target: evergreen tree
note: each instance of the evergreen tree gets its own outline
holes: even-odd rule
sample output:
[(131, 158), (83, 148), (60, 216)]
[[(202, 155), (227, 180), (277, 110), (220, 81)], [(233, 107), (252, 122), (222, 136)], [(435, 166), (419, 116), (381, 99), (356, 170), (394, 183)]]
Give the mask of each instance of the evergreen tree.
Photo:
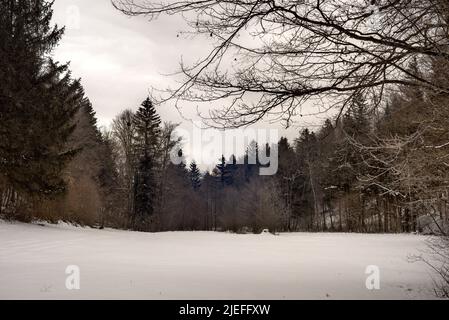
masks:
[(226, 164), (227, 177), (227, 181), (226, 181), (228, 185), (234, 185), (236, 182), (235, 176), (236, 176), (238, 169), (237, 160), (235, 156), (236, 155), (231, 155), (231, 156), (227, 165)]
[(362, 93), (357, 93), (353, 98), (347, 111), (344, 116), (343, 123), (343, 127), (347, 135), (352, 137), (357, 136), (362, 134), (366, 135), (370, 130), (370, 120), (368, 112), (368, 105), (365, 98)]
[(192, 187), (194, 191), (198, 191), (201, 186), (201, 174), (195, 161), (192, 161), (190, 165), (189, 175)]
[(258, 175), (258, 169), (260, 164), (259, 161), (259, 150), (258, 143), (255, 141), (251, 141), (251, 142), (247, 148), (245, 153), (244, 160), (245, 167), (244, 169), (244, 173), (246, 182), (250, 182), (251, 178)]
[(154, 214), (155, 202), (157, 191), (157, 185), (154, 171), (156, 164), (156, 149), (160, 133), (160, 119), (156, 112), (155, 108), (148, 97), (143, 103), (135, 115), (134, 122), (136, 130), (135, 145), (138, 156), (138, 164), (134, 181), (134, 212), (133, 221), (134, 227), (141, 228), (147, 222), (147, 218)]
[(161, 121), (159, 116), (153, 104), (148, 97), (141, 105), (134, 117), (134, 123), (136, 131), (135, 143), (138, 151), (141, 155), (155, 156), (161, 132)]
[(60, 39), (64, 30), (56, 26), (52, 28), (50, 24), (52, 16), (52, 2), (41, 0), (12, 0), (0, 2), (0, 161), (0, 179), (5, 188), (12, 189), (23, 197), (50, 197), (65, 191), (65, 184), (62, 173), (67, 163), (76, 152), (68, 148), (66, 143), (75, 126), (72, 120), (77, 111), (82, 94), (79, 82), (71, 79), (66, 65), (60, 65), (52, 61), (48, 56)]
[(217, 205), (218, 201), (217, 200), (218, 190), (217, 182), (214, 176), (208, 171), (207, 171), (204, 176), (202, 181), (201, 192), (206, 203), (206, 213), (207, 217), (206, 230), (216, 230), (217, 226)]
[(232, 180), (230, 175), (230, 171), (225, 159), (224, 155), (221, 156), (220, 163), (215, 167), (216, 175), (219, 181), (221, 187), (224, 187), (231, 184)]
[(303, 182), (300, 170), (298, 170), (295, 152), (289, 143), (287, 138), (281, 137), (281, 138), (278, 144), (279, 156), (279, 166), (276, 175), (277, 183), (286, 211), (287, 209), (288, 216), (285, 222), (285, 226), (287, 230), (291, 230), (293, 223), (293, 218), (296, 214), (295, 210), (297, 206), (299, 190), (300, 190), (300, 182)]

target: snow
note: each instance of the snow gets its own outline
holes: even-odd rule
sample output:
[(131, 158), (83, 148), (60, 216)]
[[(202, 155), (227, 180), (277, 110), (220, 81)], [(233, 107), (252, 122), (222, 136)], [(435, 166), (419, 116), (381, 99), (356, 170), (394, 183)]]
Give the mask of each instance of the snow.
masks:
[[(151, 234), (125, 231), (78, 228), (68, 225), (42, 225), (0, 222), (0, 299), (402, 299), (416, 299), (433, 298), (433, 282), (428, 267), (420, 262), (412, 263), (408, 261), (409, 255), (422, 253), (426, 248), (424, 236), (411, 235), (323, 234), (301, 233), (273, 235), (241, 235), (226, 233), (200, 232), (172, 232)], [(80, 267), (80, 290), (67, 290), (65, 269), (69, 265), (75, 265)], [(368, 290), (365, 283), (368, 276), (365, 272), (369, 265), (378, 266), (380, 271), (380, 290)]]

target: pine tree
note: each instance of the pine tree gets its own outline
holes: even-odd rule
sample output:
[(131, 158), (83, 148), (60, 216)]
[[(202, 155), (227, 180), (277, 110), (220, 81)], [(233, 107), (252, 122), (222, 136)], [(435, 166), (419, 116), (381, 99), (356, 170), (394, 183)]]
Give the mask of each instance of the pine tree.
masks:
[(258, 143), (255, 141), (251, 141), (251, 142), (247, 148), (244, 158), (244, 166), (245, 164), (244, 173), (246, 182), (249, 182), (253, 177), (258, 175), (259, 161), (259, 150)]
[(226, 167), (227, 173), (227, 184), (230, 185), (234, 185), (236, 181), (235, 177), (237, 173), (238, 169), (237, 160), (235, 156), (236, 155), (231, 155), (231, 156), (228, 163)]
[(56, 26), (50, 27), (52, 15), (52, 2), (40, 0), (11, 0), (0, 2), (0, 155), (0, 180), (5, 187), (11, 189), (25, 197), (49, 197), (61, 193), (66, 189), (62, 174), (67, 162), (74, 156), (75, 150), (68, 149), (66, 143), (75, 126), (72, 120), (78, 108), (83, 93), (78, 82), (71, 79), (66, 65), (60, 65), (47, 58), (60, 39), (64, 30)]
[(141, 106), (136, 113), (134, 119), (134, 123), (136, 130), (136, 136), (135, 140), (136, 146), (141, 155), (151, 155), (155, 156), (160, 136), (161, 130), (160, 126), (161, 122), (160, 118), (153, 104), (148, 97), (141, 105)]
[(133, 221), (134, 227), (141, 228), (147, 222), (147, 218), (153, 215), (156, 203), (155, 201), (157, 193), (157, 185), (154, 172), (156, 164), (156, 157), (157, 145), (159, 140), (160, 130), (160, 119), (156, 112), (155, 108), (148, 97), (143, 103), (135, 115), (134, 120), (134, 124), (136, 129), (135, 146), (138, 156), (138, 166), (135, 174), (134, 185), (134, 212)]
[(175, 166), (175, 173), (176, 175), (179, 179), (179, 186), (182, 190), (183, 189), (189, 188), (190, 184), (191, 186), (190, 173), (186, 165), (186, 161), (181, 148), (178, 152), (178, 156), (181, 158), (181, 162)]
[(206, 230), (217, 230), (217, 193), (218, 195), (217, 188), (217, 184), (215, 178), (208, 170), (204, 175), (201, 188), (201, 192), (206, 203), (207, 211), (207, 219)]
[(189, 175), (192, 187), (194, 191), (198, 191), (201, 186), (201, 174), (195, 161), (192, 161), (190, 165)]
[(343, 126), (346, 133), (347, 134), (352, 137), (363, 134), (367, 134), (370, 130), (370, 121), (368, 111), (368, 105), (365, 98), (362, 93), (358, 93), (354, 95), (354, 96), (347, 111), (344, 116), (343, 122)]
[(218, 163), (215, 169), (217, 178), (219, 179), (219, 182), (222, 188), (228, 184), (229, 171), (228, 173), (226, 161), (224, 156), (223, 154), (220, 160), (220, 161), (219, 165)]
[(179, 163), (179, 164), (175, 166), (175, 173), (178, 179), (178, 187), (181, 189), (189, 189), (189, 188), (192, 184), (191, 185), (191, 180), (190, 173), (186, 165), (185, 159)]

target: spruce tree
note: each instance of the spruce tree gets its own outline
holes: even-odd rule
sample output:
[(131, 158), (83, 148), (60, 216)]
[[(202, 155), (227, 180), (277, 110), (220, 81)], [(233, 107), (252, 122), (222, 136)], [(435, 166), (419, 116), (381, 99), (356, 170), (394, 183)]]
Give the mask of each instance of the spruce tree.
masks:
[(136, 130), (136, 139), (135, 137), (136, 146), (141, 155), (155, 155), (160, 136), (161, 130), (160, 126), (161, 122), (160, 118), (153, 104), (148, 97), (141, 105), (134, 117), (134, 123)]
[(182, 190), (186, 190), (191, 186), (190, 173), (186, 165), (186, 161), (183, 155), (183, 151), (179, 149), (178, 155), (182, 158), (181, 162), (177, 165), (175, 167), (175, 174), (177, 177), (177, 181), (178, 187)]
[(237, 160), (235, 155), (231, 155), (231, 156), (227, 165), (226, 166), (227, 176), (226, 181), (228, 185), (234, 185), (235, 183), (235, 179), (234, 179), (238, 169)]
[(189, 170), (186, 165), (186, 161), (181, 148), (178, 152), (178, 156), (181, 158), (181, 162), (179, 164), (175, 165), (174, 166), (174, 172), (178, 179), (178, 187), (182, 189), (188, 189), (191, 185), (190, 174)]
[(201, 186), (201, 174), (195, 161), (192, 161), (190, 165), (189, 175), (192, 187), (194, 191), (198, 191)]
[(134, 181), (134, 215), (133, 217), (134, 227), (141, 228), (147, 222), (147, 218), (154, 214), (155, 205), (155, 201), (157, 193), (157, 185), (155, 177), (155, 173), (157, 146), (160, 134), (160, 119), (151, 100), (147, 98), (136, 113), (134, 119), (134, 124), (136, 129), (135, 146), (138, 157), (138, 164)]
[(247, 148), (245, 153), (244, 162), (245, 166), (244, 173), (246, 182), (249, 182), (253, 177), (258, 175), (259, 161), (259, 150), (258, 143), (255, 141), (251, 141), (251, 142)]
[(223, 154), (220, 160), (220, 163), (216, 165), (216, 175), (219, 180), (221, 187), (223, 187), (227, 184), (228, 172), (226, 166), (226, 161), (224, 156)]
[(0, 180), (4, 186), (25, 197), (46, 197), (53, 196), (65, 190), (65, 183), (62, 177), (62, 173), (68, 161), (73, 157), (75, 150), (70, 150), (66, 143), (75, 126), (72, 120), (79, 106), (82, 92), (78, 81), (72, 81), (66, 65), (60, 65), (52, 61), (48, 56), (60, 39), (64, 30), (50, 24), (52, 16), (52, 2), (41, 0), (12, 0), (0, 2), (0, 173)]
[(343, 120), (343, 126), (346, 133), (347, 134), (352, 137), (357, 136), (362, 134), (366, 135), (370, 130), (370, 123), (368, 105), (365, 98), (362, 93), (357, 93), (353, 98), (350, 103), (349, 108), (345, 114)]

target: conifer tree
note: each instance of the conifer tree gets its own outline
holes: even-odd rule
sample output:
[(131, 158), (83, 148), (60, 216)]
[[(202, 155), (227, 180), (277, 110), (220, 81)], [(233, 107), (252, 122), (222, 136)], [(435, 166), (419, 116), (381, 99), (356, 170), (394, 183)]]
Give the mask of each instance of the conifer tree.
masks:
[(227, 185), (228, 181), (229, 171), (228, 173), (226, 161), (224, 155), (221, 156), (220, 163), (215, 167), (216, 175), (219, 181), (221, 187), (225, 187)]
[(201, 174), (195, 161), (192, 161), (190, 165), (189, 175), (192, 187), (194, 191), (198, 191), (201, 186)]
[(235, 176), (236, 176), (238, 169), (237, 160), (235, 155), (231, 155), (229, 161), (227, 165), (226, 164), (227, 177), (226, 181), (228, 185), (234, 185), (236, 182)]
[(147, 98), (136, 113), (134, 119), (134, 123), (136, 131), (135, 146), (138, 156), (138, 164), (134, 181), (134, 212), (133, 221), (134, 227), (140, 228), (142, 224), (146, 223), (148, 217), (154, 215), (155, 202), (157, 191), (157, 185), (155, 177), (155, 173), (157, 145), (159, 140), (161, 120), (156, 111), (154, 106), (149, 98)]
[(41, 0), (12, 0), (0, 2), (0, 155), (0, 179), (6, 188), (12, 189), (23, 197), (33, 198), (48, 197), (61, 193), (65, 190), (65, 183), (61, 175), (67, 163), (73, 156), (76, 151), (68, 149), (66, 143), (74, 128), (73, 117), (77, 111), (82, 94), (79, 82), (71, 79), (67, 66), (54, 62), (48, 57), (62, 36), (64, 29), (50, 26), (52, 15), (52, 2)]
[(368, 105), (365, 98), (362, 93), (357, 93), (351, 101), (349, 108), (344, 116), (343, 122), (343, 126), (345, 131), (347, 135), (353, 137), (362, 133), (365, 134), (369, 132), (370, 128), (370, 123)]
[(161, 129), (161, 121), (159, 116), (153, 104), (148, 97), (141, 105), (134, 117), (134, 122), (136, 130), (136, 135), (135, 142), (139, 152), (143, 155), (148, 154), (155, 154), (158, 143), (160, 137)]

